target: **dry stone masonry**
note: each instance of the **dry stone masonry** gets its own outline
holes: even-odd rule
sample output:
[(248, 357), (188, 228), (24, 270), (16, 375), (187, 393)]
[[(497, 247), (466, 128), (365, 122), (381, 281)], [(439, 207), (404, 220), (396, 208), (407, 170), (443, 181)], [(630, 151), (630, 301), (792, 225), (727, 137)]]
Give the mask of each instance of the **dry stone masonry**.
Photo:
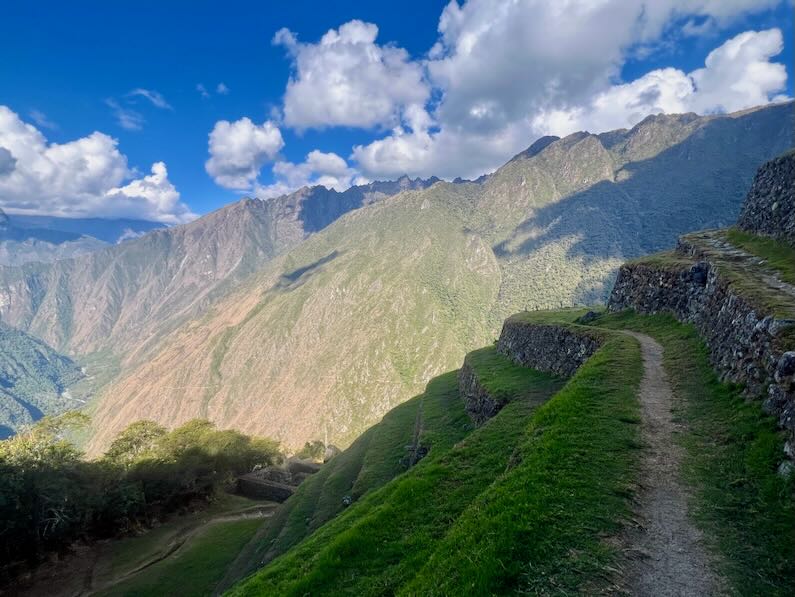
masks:
[[(608, 304), (608, 310), (615, 311), (630, 308), (644, 314), (671, 313), (681, 321), (693, 324), (708, 347), (712, 363), (724, 380), (744, 385), (748, 396), (762, 399), (764, 410), (776, 416), (781, 426), (789, 432), (790, 439), (785, 448), (791, 458), (795, 453), (795, 318), (774, 314), (772, 309), (761, 307), (737, 289), (722, 268), (728, 265), (731, 271), (795, 304), (795, 289), (764, 268), (760, 260), (726, 244), (718, 230), (684, 236), (680, 240), (675, 255), (668, 259), (641, 261), (624, 265), (620, 270)], [(751, 232), (773, 236), (795, 246), (795, 153), (791, 152), (760, 167), (742, 212), (738, 226)]]
[[(498, 351), (520, 365), (569, 378), (600, 347), (600, 340), (586, 329), (575, 326), (540, 324), (523, 321), (520, 314), (505, 321), (497, 346)], [(497, 414), (505, 405), (506, 401), (492, 396), (481, 383), (476, 370), (472, 365), (468, 356), (459, 372), (459, 391), (465, 403), (466, 410), (473, 422), (479, 426)]]
[(671, 313), (680, 321), (694, 324), (709, 349), (712, 363), (725, 380), (745, 385), (749, 396), (764, 396), (764, 410), (777, 416), (781, 425), (795, 433), (795, 397), (794, 393), (795, 353), (783, 350), (795, 327), (795, 321), (777, 318), (758, 311), (744, 298), (733, 291), (728, 281), (722, 278), (713, 264), (701, 260), (689, 267), (671, 268), (642, 263), (628, 264), (621, 268), (608, 304), (608, 309), (615, 312), (629, 307), (643, 314)]
[(586, 330), (577, 326), (539, 324), (522, 321), (521, 317), (512, 317), (505, 321), (497, 346), (498, 351), (521, 365), (566, 377), (572, 376), (576, 371), (600, 346), (599, 337)]
[(771, 236), (795, 246), (795, 149), (786, 154), (763, 165), (757, 173), (752, 187), (744, 204), (738, 223), (739, 227), (750, 232)]

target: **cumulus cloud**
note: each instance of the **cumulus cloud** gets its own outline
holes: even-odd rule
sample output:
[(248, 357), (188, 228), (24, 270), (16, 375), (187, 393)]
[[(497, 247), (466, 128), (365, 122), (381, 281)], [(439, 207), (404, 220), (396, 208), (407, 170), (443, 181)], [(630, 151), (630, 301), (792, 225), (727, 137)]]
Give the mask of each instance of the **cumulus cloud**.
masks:
[(778, 94), (785, 89), (787, 77), (783, 64), (770, 63), (770, 59), (783, 51), (783, 38), (779, 29), (758, 32), (747, 31), (728, 40), (709, 54), (704, 67), (688, 73), (672, 68), (654, 70), (627, 84), (615, 85), (598, 95), (585, 105), (566, 110), (555, 110), (539, 114), (534, 120), (534, 127), (546, 133), (562, 135), (578, 130), (602, 131), (631, 126), (649, 114), (693, 112), (702, 113), (730, 112), (784, 98)]
[(196, 85), (196, 89), (202, 98), (208, 98), (211, 96), (210, 95), (206, 88), (203, 84), (200, 83)]
[[(579, 130), (599, 131), (631, 126), (651, 113), (694, 111), (704, 113), (736, 110), (780, 99), (786, 84), (786, 68), (772, 61), (783, 49), (780, 30), (744, 32), (713, 50), (703, 67), (688, 73), (676, 68), (659, 68), (631, 81), (619, 80), (626, 61), (669, 49), (684, 37), (729, 26), (748, 15), (776, 6), (783, 0), (529, 0), (471, 0), (461, 3), (451, 0), (439, 16), (437, 41), (423, 57), (413, 57), (395, 44), (378, 44), (378, 26), (355, 20), (328, 31), (317, 43), (302, 42), (288, 28), (277, 31), (272, 43), (286, 47), (293, 69), (285, 90), (279, 123), (297, 130), (341, 126), (388, 130), (384, 137), (353, 147), (349, 159), (364, 179), (394, 178), (402, 175), (474, 178), (497, 167), (545, 133), (565, 134)], [(278, 161), (273, 169), (275, 183), (262, 192), (273, 194), (321, 179), (308, 158), (301, 164)], [(226, 186), (247, 188), (269, 157), (254, 159), (241, 150)], [(347, 172), (340, 180), (349, 182), (354, 175)]]
[(357, 174), (355, 169), (351, 168), (343, 158), (334, 153), (329, 153), (313, 150), (306, 157), (305, 161), (297, 164), (287, 161), (280, 161), (275, 163), (272, 170), (276, 182), (266, 186), (257, 186), (255, 190), (256, 196), (264, 199), (287, 194), (305, 186), (321, 185), (339, 191), (343, 191), (351, 186)]
[(294, 71), (288, 83), (284, 98), (284, 123), (298, 129), (336, 126), (366, 127), (391, 126), (397, 123), (406, 107), (415, 104), (425, 104), (431, 90), (424, 78), (422, 66), (412, 61), (406, 50), (390, 45), (376, 44), (378, 29), (374, 24), (353, 20), (336, 29), (329, 30), (318, 43), (300, 43), (292, 32), (284, 28), (274, 35), (273, 44), (285, 46), (293, 61)]
[(211, 156), (205, 164), (206, 171), (221, 186), (232, 189), (247, 190), (252, 187), (262, 167), (269, 161), (273, 160), (284, 145), (283, 139), (279, 129), (270, 119), (257, 126), (249, 118), (245, 117), (233, 122), (222, 120), (217, 122), (209, 135), (208, 149)]
[(23, 120), (7, 106), (0, 105), (0, 161), (6, 164), (4, 174), (0, 175), (0, 207), (12, 212), (53, 215), (71, 217), (135, 217), (170, 223), (182, 222), (195, 217), (186, 206), (179, 201), (179, 194), (168, 179), (165, 165), (161, 162), (153, 164), (151, 176), (137, 178), (137, 173), (128, 167), (127, 159), (118, 149), (116, 140), (99, 132), (63, 144), (50, 143), (39, 129)]
[(216, 87), (216, 92), (221, 95), (228, 95), (230, 91), (228, 87), (222, 82), (220, 82)]
[(710, 26), (722, 27), (745, 15), (778, 4), (777, 0), (657, 0), (650, 2), (623, 0), (552, 2), (528, 0), (507, 3), (490, 0), (470, 0), (461, 6), (453, 0), (444, 10), (439, 20), (439, 39), (429, 53), (425, 65), (437, 102), (424, 105), (424, 120), (404, 118), (387, 137), (353, 148), (352, 157), (368, 179), (404, 174), (472, 177), (495, 168), (543, 133), (564, 134), (582, 129), (597, 131), (631, 125), (650, 113), (696, 111), (701, 113), (741, 109), (775, 100), (786, 85), (785, 67), (769, 60), (781, 52), (781, 32), (776, 29), (764, 32), (749, 31), (728, 41), (711, 53), (702, 69), (687, 73), (675, 68), (658, 69), (628, 83), (616, 83), (626, 58), (676, 37), (687, 24), (710, 22)]

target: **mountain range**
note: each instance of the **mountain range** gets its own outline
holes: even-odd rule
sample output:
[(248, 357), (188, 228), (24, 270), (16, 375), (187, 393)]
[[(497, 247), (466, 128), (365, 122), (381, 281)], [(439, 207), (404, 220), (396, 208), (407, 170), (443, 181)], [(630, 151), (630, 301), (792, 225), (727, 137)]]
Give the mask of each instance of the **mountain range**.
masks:
[(543, 138), (490, 175), (474, 181), (408, 180), (354, 187), (342, 193), (315, 186), (274, 200), (244, 199), (186, 225), (153, 231), (141, 237), (66, 260), (0, 268), (0, 316), (6, 323), (35, 336), (80, 362), (114, 364), (119, 373), (93, 401), (94, 452), (134, 419), (150, 418), (172, 426), (201, 415), (219, 424), (276, 437), (292, 448), (314, 438), (346, 446), (390, 409), (420, 391), (429, 378), (457, 367), (465, 353), (494, 339), (504, 318), (515, 311), (604, 302), (619, 265), (625, 260), (662, 249), (684, 232), (727, 225), (735, 219), (757, 166), (793, 145), (793, 106), (791, 102), (724, 116), (660, 115), (648, 117), (630, 130)]
[(89, 218), (77, 219), (51, 216), (7, 214), (0, 208), (0, 265), (16, 266), (31, 262), (49, 262), (79, 256), (128, 239), (137, 237), (157, 228), (164, 227), (159, 223), (142, 220)]

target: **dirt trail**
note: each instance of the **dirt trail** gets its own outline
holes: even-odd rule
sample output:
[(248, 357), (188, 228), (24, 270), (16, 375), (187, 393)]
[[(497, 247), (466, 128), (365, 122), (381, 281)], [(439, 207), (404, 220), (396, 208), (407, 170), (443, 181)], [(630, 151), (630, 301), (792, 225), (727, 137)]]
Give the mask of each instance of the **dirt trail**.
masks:
[(664, 349), (649, 336), (626, 331), (640, 342), (644, 361), (644, 373), (640, 390), (642, 424), (641, 433), (645, 448), (641, 463), (640, 486), (635, 512), (639, 524), (625, 533), (627, 560), (624, 577), (625, 588), (631, 595), (662, 597), (710, 596), (724, 594), (723, 586), (717, 575), (704, 545), (701, 533), (687, 516), (689, 493), (680, 478), (683, 450), (674, 437), (677, 426), (672, 415), (674, 396), (662, 363)]

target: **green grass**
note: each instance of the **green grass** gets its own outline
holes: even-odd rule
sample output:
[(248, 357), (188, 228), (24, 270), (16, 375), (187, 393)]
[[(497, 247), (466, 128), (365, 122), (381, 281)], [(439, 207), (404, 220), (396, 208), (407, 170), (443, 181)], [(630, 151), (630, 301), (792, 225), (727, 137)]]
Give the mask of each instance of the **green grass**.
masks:
[(282, 506), (271, 519), (263, 524), (249, 565), (248, 572), (290, 549), (344, 509), (342, 498), (348, 494), (355, 500), (387, 483), (406, 469), (402, 461), (413, 438), (416, 416), (421, 403), (423, 424), (420, 443), (437, 451), (447, 450), (473, 429), (458, 395), (456, 372), (450, 372), (431, 380), (424, 393), (395, 408), (385, 415), (381, 422), (364, 433), (346, 450), (332, 460), (300, 486), (295, 495)]
[(790, 284), (795, 284), (795, 248), (781, 241), (768, 237), (758, 235), (735, 228), (726, 230), (726, 238), (734, 245), (766, 261), (767, 265), (775, 270), (780, 276), (782, 280)]
[(210, 595), (224, 575), (226, 569), (262, 522), (256, 519), (244, 519), (228, 522), (214, 523), (201, 530), (182, 548), (174, 555), (148, 568), (140, 573), (100, 594), (118, 596), (143, 597), (147, 596), (158, 597), (165, 595), (188, 595), (193, 596)]
[(100, 583), (131, 571), (137, 568), (165, 549), (172, 539), (178, 535), (181, 530), (199, 525), (207, 519), (244, 510), (260, 503), (240, 496), (223, 493), (206, 509), (185, 515), (172, 517), (163, 524), (138, 536), (125, 538), (111, 544), (106, 553), (107, 566), (100, 562), (97, 576)]
[(548, 375), (532, 369), (518, 366), (496, 351), (496, 347), (492, 346), (483, 348), (468, 354), (466, 358), (467, 362), (474, 370), (481, 385), (497, 403), (503, 403), (518, 398), (539, 399), (546, 400), (549, 395), (548, 388), (557, 381)]
[(412, 469), (364, 497), (300, 544), (233, 589), (233, 595), (287, 595), (484, 594), (540, 588), (549, 592), (565, 586), (575, 590), (602, 573), (613, 556), (600, 537), (615, 530), (626, 511), (638, 445), (636, 389), (640, 380), (642, 365), (635, 340), (621, 336), (613, 337), (548, 404), (535, 408), (542, 395), (551, 395), (562, 382), (514, 365), (491, 348), (476, 352), (474, 359), (483, 384), (515, 396), (498, 415), (444, 451), (437, 442), (428, 456)]
[(764, 414), (758, 401), (747, 401), (740, 394), (739, 388), (720, 382), (709, 364), (707, 350), (692, 326), (679, 324), (669, 316), (641, 316), (626, 312), (601, 318), (597, 325), (648, 333), (664, 346), (664, 362), (679, 402), (677, 414), (688, 426), (681, 439), (686, 449), (685, 473), (695, 495), (693, 515), (710, 540), (713, 548), (722, 558), (722, 570), (738, 595), (792, 595), (795, 579), (795, 479), (785, 480), (775, 471), (782, 458), (783, 436), (777, 430), (774, 419)]
[(627, 262), (627, 264), (632, 265), (638, 264), (667, 269), (680, 269), (693, 266), (696, 260), (679, 254), (674, 251), (665, 251), (641, 257)]
[(572, 594), (594, 583), (604, 574), (614, 554), (600, 538), (615, 531), (626, 513), (639, 446), (637, 437), (638, 407), (635, 395), (643, 368), (635, 340), (614, 336), (584, 365), (560, 393), (535, 413), (512, 460), (517, 463), (468, 506), (413, 580), (400, 593), (408, 595), (481, 595), (526, 592), (533, 594)]

